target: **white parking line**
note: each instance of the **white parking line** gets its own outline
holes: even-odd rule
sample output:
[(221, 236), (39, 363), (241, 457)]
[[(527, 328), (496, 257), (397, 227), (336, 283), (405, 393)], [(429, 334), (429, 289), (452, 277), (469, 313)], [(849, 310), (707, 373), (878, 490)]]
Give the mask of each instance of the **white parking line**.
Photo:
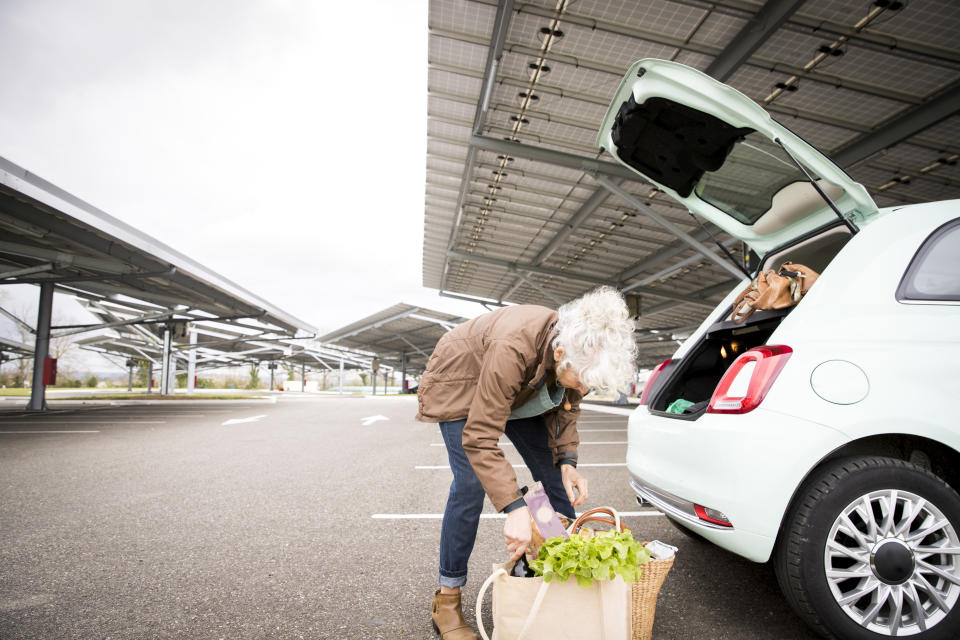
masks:
[(100, 433), (100, 430), (30, 430), (8, 431), (4, 431), (0, 430), (0, 434), (48, 434), (71, 433)]
[[(611, 445), (628, 444), (627, 441), (581, 441), (579, 445)], [(499, 442), (499, 446), (515, 446), (512, 442)], [(445, 447), (445, 443), (431, 443), (430, 446), (437, 447)]]
[(7, 425), (21, 426), (26, 425), (49, 424), (65, 425), (82, 424), (94, 424), (98, 425), (111, 424), (166, 424), (166, 421), (124, 421), (104, 419), (92, 421), (88, 420), (65, 420), (46, 420), (8, 421), (0, 420), (0, 427)]
[[(371, 519), (393, 520), (406, 519), (442, 519), (444, 514), (372, 514)], [(654, 517), (664, 515), (658, 511), (622, 511), (618, 513), (622, 517)], [(489, 513), (480, 514), (480, 519), (499, 519), (506, 518), (506, 514), (497, 513), (493, 514)]]
[(628, 416), (632, 414), (636, 407), (618, 407), (585, 403), (581, 403), (579, 407), (583, 410), (595, 411), (595, 412)]
[[(593, 467), (625, 467), (627, 463), (579, 463), (576, 468)], [(421, 465), (419, 466), (415, 466), (415, 470), (450, 470), (450, 465)], [(527, 468), (527, 465), (519, 464), (513, 464), (512, 467), (517, 468)]]
[(595, 429), (589, 428), (591, 429), (578, 429), (578, 432), (582, 433), (585, 432), (626, 432), (627, 430), (626, 428), (616, 429)]

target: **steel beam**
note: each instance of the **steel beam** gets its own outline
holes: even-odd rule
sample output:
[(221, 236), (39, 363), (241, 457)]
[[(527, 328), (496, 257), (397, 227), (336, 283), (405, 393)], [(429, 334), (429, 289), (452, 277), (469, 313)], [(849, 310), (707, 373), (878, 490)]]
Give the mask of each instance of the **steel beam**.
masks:
[[(728, 280), (694, 292), (693, 296), (702, 299), (701, 306), (706, 306), (712, 308), (716, 307), (716, 303), (708, 302), (706, 299), (721, 293), (728, 294), (731, 288), (742, 282), (742, 280)], [(647, 310), (641, 317), (645, 317), (674, 308), (684, 303), (679, 301), (671, 301), (656, 305)]]
[(50, 271), (56, 267), (51, 263), (44, 264), (15, 270), (2, 273), (0, 273), (0, 281), (5, 280), (9, 278), (43, 272)]
[(564, 301), (544, 288), (544, 287), (529, 278), (525, 275), (519, 272), (519, 270), (514, 269), (512, 272), (521, 280), (558, 305), (562, 305)]
[(18, 317), (12, 313), (0, 307), (0, 315), (2, 315), (13, 321), (16, 324), (26, 329), (29, 333), (33, 334), (37, 333), (35, 329)]
[[(491, 305), (499, 307), (509, 306), (500, 301), (498, 301), (481, 298), (441, 291), (439, 294), (441, 296), (479, 304), (482, 306)], [(469, 256), (463, 259), (470, 259)]]
[(0, 252), (18, 256), (51, 261), (58, 267), (75, 267), (115, 273), (117, 275), (136, 272), (133, 268), (127, 266), (120, 262), (70, 254), (45, 248), (5, 241), (0, 241)]
[(376, 321), (345, 333), (336, 334), (328, 338), (325, 335), (325, 342), (330, 343), (347, 338), (367, 330), (377, 328), (389, 322), (409, 316), (418, 313), (422, 310), (419, 306), (414, 308), (401, 312), (387, 318)]
[[(551, 256), (569, 237), (575, 231), (601, 207), (610, 195), (609, 190), (599, 186), (564, 226), (563, 230), (556, 234), (552, 240), (535, 256), (531, 263), (538, 266)], [(502, 300), (512, 294), (520, 284), (516, 283), (498, 297)]]
[(596, 176), (595, 179), (602, 185), (638, 209), (638, 211), (659, 224), (694, 249), (725, 270), (738, 277), (743, 277), (743, 273), (734, 265), (727, 260), (716, 255), (704, 245), (655, 211), (651, 207), (609, 180), (601, 176)]
[(470, 137), (470, 144), (477, 148), (498, 153), (566, 167), (592, 174), (597, 174), (627, 180), (644, 182), (641, 177), (629, 169), (621, 165), (588, 157), (550, 149), (537, 147), (516, 142), (475, 135)]
[(161, 395), (168, 395), (169, 391), (169, 374), (171, 363), (171, 344), (172, 332), (169, 327), (165, 327), (163, 334), (163, 343), (161, 375)]
[(705, 73), (722, 82), (729, 78), (764, 42), (804, 4), (805, 0), (767, 0), (766, 4), (756, 13), (730, 41), (726, 47), (706, 69)]
[(859, 137), (830, 154), (834, 162), (843, 168), (847, 168), (930, 127), (947, 118), (960, 112), (960, 82), (955, 82), (952, 86), (938, 94), (935, 98), (921, 105), (912, 108), (896, 116), (877, 126), (873, 132)]
[[(405, 338), (401, 335), (397, 335), (397, 337), (413, 349), (425, 357), (429, 358), (429, 354), (428, 354), (418, 347), (413, 343)], [(402, 360), (405, 359), (405, 351), (401, 351), (401, 356)]]
[(196, 365), (197, 353), (196, 349), (197, 341), (197, 332), (193, 326), (190, 326), (188, 330), (189, 332), (189, 343), (190, 347), (188, 355), (187, 388), (186, 395), (193, 395), (195, 388)]
[[(629, 284), (621, 289), (621, 293), (626, 293), (633, 290), (660, 279), (666, 277), (674, 272), (687, 266), (703, 260), (702, 256), (698, 254), (680, 261), (667, 267), (636, 282)], [(730, 238), (723, 243), (726, 246), (734, 244), (738, 241), (734, 238)], [(719, 249), (709, 249), (712, 251), (719, 251)]]
[(517, 263), (499, 259), (453, 251), (448, 251), (447, 255), (454, 258), (502, 267), (512, 272), (523, 271), (538, 273), (560, 277), (568, 278), (596, 285), (607, 285), (616, 284), (609, 280), (564, 270), (555, 269), (524, 263)]
[(457, 325), (450, 322), (435, 318), (433, 318), (419, 314), (410, 314), (408, 317), (436, 324), (442, 327), (446, 330), (451, 330)]
[(54, 337), (62, 337), (102, 329), (139, 324), (145, 324), (149, 321), (159, 321), (168, 318), (178, 312), (170, 311), (155, 314), (151, 314), (128, 320), (120, 320), (113, 322), (91, 326), (87, 326), (57, 333)]
[[(489, 44), (480, 100), (477, 105), (471, 131), (477, 135), (481, 133), (495, 82), (499, 63), (502, 57), (504, 40), (509, 29), (513, 8), (513, 0), (499, 0), (493, 30)], [(463, 214), (463, 208), (477, 153), (476, 147), (469, 147), (461, 181), (461, 186), (447, 247), (449, 250), (453, 247)], [(449, 265), (446, 260), (441, 278), (441, 292), (445, 288)]]
[(31, 392), (31, 398), (26, 407), (26, 411), (44, 411), (48, 408), (45, 399), (45, 386), (43, 377), (45, 360), (48, 356), (54, 287), (52, 283), (43, 283), (40, 288), (40, 293), (34, 353), (34, 361)]

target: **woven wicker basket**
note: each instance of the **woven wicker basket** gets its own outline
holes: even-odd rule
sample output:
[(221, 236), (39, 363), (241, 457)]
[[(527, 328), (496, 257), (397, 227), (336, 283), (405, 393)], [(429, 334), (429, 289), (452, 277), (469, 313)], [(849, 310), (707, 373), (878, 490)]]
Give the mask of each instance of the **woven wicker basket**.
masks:
[(658, 594), (667, 575), (674, 563), (675, 557), (664, 560), (658, 560), (651, 558), (648, 563), (642, 565), (642, 574), (640, 579), (632, 584), (632, 640), (651, 640)]

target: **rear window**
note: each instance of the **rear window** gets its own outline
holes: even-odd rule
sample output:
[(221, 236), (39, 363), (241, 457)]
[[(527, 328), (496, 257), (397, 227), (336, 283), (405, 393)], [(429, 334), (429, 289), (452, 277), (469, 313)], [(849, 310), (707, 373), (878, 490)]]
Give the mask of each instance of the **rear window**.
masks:
[(752, 225), (771, 208), (774, 195), (784, 187), (792, 183), (808, 181), (807, 177), (779, 145), (754, 131), (737, 142), (719, 170), (705, 172), (695, 188), (695, 193), (703, 200), (723, 211), (743, 224)]
[(956, 219), (940, 227), (929, 236), (921, 246), (907, 270), (897, 291), (897, 300), (940, 301), (960, 301), (960, 219)]

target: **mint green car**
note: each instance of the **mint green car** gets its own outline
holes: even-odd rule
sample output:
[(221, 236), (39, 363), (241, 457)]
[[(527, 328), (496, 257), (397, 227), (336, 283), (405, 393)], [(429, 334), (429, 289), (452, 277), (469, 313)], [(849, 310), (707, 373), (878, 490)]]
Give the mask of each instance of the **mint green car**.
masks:
[(655, 369), (629, 422), (627, 462), (637, 497), (654, 505), (682, 530), (757, 562), (772, 561), (784, 594), (800, 616), (827, 637), (867, 639), (909, 636), (924, 640), (960, 637), (960, 424), (955, 400), (960, 389), (960, 200), (878, 209), (864, 187), (742, 94), (689, 67), (662, 60), (640, 60), (629, 69), (603, 121), (597, 144), (691, 211), (749, 245), (759, 259), (754, 269), (776, 269), (786, 261), (807, 265), (820, 276), (794, 307), (756, 312), (741, 324), (731, 321), (732, 302), (748, 281), (745, 277), (668, 360)]

